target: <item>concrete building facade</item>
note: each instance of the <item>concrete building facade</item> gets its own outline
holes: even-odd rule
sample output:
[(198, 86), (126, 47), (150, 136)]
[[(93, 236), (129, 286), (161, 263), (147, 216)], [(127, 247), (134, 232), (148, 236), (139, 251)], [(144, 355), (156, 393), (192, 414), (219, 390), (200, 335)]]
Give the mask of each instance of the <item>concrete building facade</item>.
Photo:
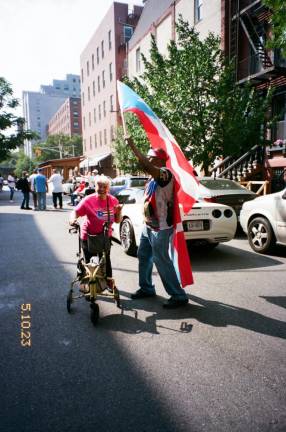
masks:
[(133, 34), (133, 30), (141, 14), (142, 7), (133, 5), (132, 9), (126, 4), (114, 2), (99, 25), (80, 57), (81, 75), (82, 127), (84, 160), (81, 164), (81, 168), (86, 169), (97, 167), (104, 160), (106, 174), (114, 174), (112, 163), (112, 144), (117, 126), (121, 123), (118, 108), (116, 86), (116, 80), (127, 74), (126, 56), (127, 52), (127, 43)]
[(200, 33), (200, 37), (204, 39), (209, 31), (219, 35), (223, 32), (224, 12), (221, 0), (187, 0), (162, 0), (158, 2), (155, 0), (147, 0), (139, 22), (129, 43), (128, 56), (128, 74), (131, 79), (144, 73), (144, 66), (141, 59), (141, 53), (149, 60), (150, 56), (149, 53), (151, 45), (151, 35), (154, 35), (159, 51), (162, 55), (166, 55), (168, 43), (171, 39), (176, 40), (176, 33), (175, 24), (178, 20), (180, 16), (192, 26)]
[(48, 127), (48, 135), (54, 135), (61, 134), (69, 136), (76, 135), (82, 135), (81, 105), (81, 98), (70, 97), (65, 100), (58, 110), (53, 116), (49, 122)]
[(66, 80), (54, 80), (53, 85), (49, 86), (41, 85), (41, 92), (24, 91), (22, 96), (23, 116), (25, 119), (25, 129), (29, 129), (37, 132), (39, 136), (39, 140), (25, 140), (24, 149), (26, 155), (33, 158), (33, 153), (32, 149), (34, 144), (47, 138), (48, 130), (48, 124), (51, 118), (64, 102), (68, 96), (72, 97), (75, 92), (77, 97), (80, 97), (80, 79), (79, 75), (68, 74)]

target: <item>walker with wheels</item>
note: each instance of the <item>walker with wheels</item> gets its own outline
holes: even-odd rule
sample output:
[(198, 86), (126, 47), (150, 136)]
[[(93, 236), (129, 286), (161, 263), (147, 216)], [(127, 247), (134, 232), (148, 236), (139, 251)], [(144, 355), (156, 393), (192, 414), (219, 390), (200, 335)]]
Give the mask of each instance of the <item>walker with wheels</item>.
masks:
[[(89, 263), (85, 263), (82, 253), (80, 235), (80, 224), (75, 224), (69, 229), (69, 233), (73, 233), (78, 234), (79, 243), (79, 250), (77, 254), (78, 258), (77, 267), (77, 274), (75, 278), (71, 283), (71, 287), (67, 296), (67, 311), (71, 314), (71, 307), (75, 300), (83, 298), (90, 303), (90, 318), (93, 324), (96, 325), (99, 318), (99, 306), (96, 302), (98, 295), (113, 298), (118, 308), (120, 308), (120, 298), (118, 289), (116, 287), (114, 278), (108, 277), (106, 275), (106, 250), (103, 248), (101, 258), (93, 255)], [(74, 293), (78, 284), (79, 294)]]

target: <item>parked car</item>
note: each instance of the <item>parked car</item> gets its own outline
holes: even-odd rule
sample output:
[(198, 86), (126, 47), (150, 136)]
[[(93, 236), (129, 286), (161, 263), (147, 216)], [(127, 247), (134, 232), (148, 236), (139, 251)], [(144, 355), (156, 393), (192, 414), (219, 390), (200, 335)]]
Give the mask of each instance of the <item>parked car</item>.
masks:
[(228, 205), (234, 209), (238, 218), (240, 213), (241, 208), (244, 202), (249, 201), (254, 199), (258, 196), (253, 192), (240, 185), (240, 184), (232, 180), (226, 179), (206, 177), (198, 178), (200, 184), (199, 188), (200, 192), (200, 197), (206, 201), (218, 203)]
[[(73, 179), (69, 178), (64, 184), (63, 182), (63, 193), (69, 195), (73, 192), (74, 188)], [(76, 177), (76, 186), (77, 186), (82, 182), (83, 178), (81, 177)]]
[[(237, 218), (235, 212), (231, 207), (220, 204), (212, 203), (202, 201), (195, 204), (190, 213), (182, 215), (185, 237), (187, 241), (211, 248), (216, 246), (221, 242), (225, 242), (231, 240), (235, 235), (237, 224)], [(127, 254), (134, 255), (139, 244), (143, 223), (143, 212), (144, 188), (127, 188), (120, 191), (117, 195), (119, 202), (123, 204), (122, 213), (123, 218), (121, 224), (114, 224), (113, 229), (113, 237), (121, 242), (123, 249)]]
[(245, 233), (247, 234), (249, 243), (251, 247), (255, 252), (264, 253), (271, 250), (275, 244), (278, 244), (286, 246), (286, 188), (282, 191), (271, 194), (258, 197), (254, 201), (244, 203), (240, 215), (240, 223)]
[(122, 190), (127, 188), (138, 187), (144, 187), (149, 177), (147, 176), (137, 176), (126, 175), (122, 176), (119, 176), (114, 178), (111, 182), (111, 184), (110, 193), (115, 196)]

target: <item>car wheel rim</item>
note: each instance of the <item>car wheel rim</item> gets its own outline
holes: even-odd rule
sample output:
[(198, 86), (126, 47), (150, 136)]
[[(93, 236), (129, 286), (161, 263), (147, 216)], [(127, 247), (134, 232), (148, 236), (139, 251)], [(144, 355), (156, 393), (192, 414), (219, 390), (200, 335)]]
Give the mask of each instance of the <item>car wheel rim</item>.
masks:
[(258, 248), (263, 248), (266, 243), (268, 240), (268, 235), (265, 226), (261, 223), (254, 225), (251, 230), (251, 235), (252, 243)]
[(130, 238), (130, 228), (129, 224), (125, 223), (122, 225), (121, 236), (121, 241), (124, 247), (124, 249), (128, 249), (130, 246), (131, 241)]

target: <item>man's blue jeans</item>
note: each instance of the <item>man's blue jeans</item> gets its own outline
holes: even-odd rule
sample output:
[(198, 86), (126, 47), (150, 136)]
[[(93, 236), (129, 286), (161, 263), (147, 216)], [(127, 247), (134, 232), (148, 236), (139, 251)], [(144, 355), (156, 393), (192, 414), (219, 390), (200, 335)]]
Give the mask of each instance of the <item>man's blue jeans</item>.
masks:
[(173, 228), (159, 231), (154, 231), (144, 226), (142, 233), (138, 250), (139, 268), (139, 285), (142, 290), (149, 293), (155, 293), (155, 288), (152, 282), (152, 274), (153, 264), (157, 265), (156, 266), (166, 292), (173, 298), (179, 300), (183, 300), (187, 298), (186, 292), (182, 288), (179, 281), (172, 261), (169, 254), (170, 238), (173, 232)]
[(37, 192), (38, 205), (38, 209), (41, 210), (45, 210), (46, 208), (46, 192)]

